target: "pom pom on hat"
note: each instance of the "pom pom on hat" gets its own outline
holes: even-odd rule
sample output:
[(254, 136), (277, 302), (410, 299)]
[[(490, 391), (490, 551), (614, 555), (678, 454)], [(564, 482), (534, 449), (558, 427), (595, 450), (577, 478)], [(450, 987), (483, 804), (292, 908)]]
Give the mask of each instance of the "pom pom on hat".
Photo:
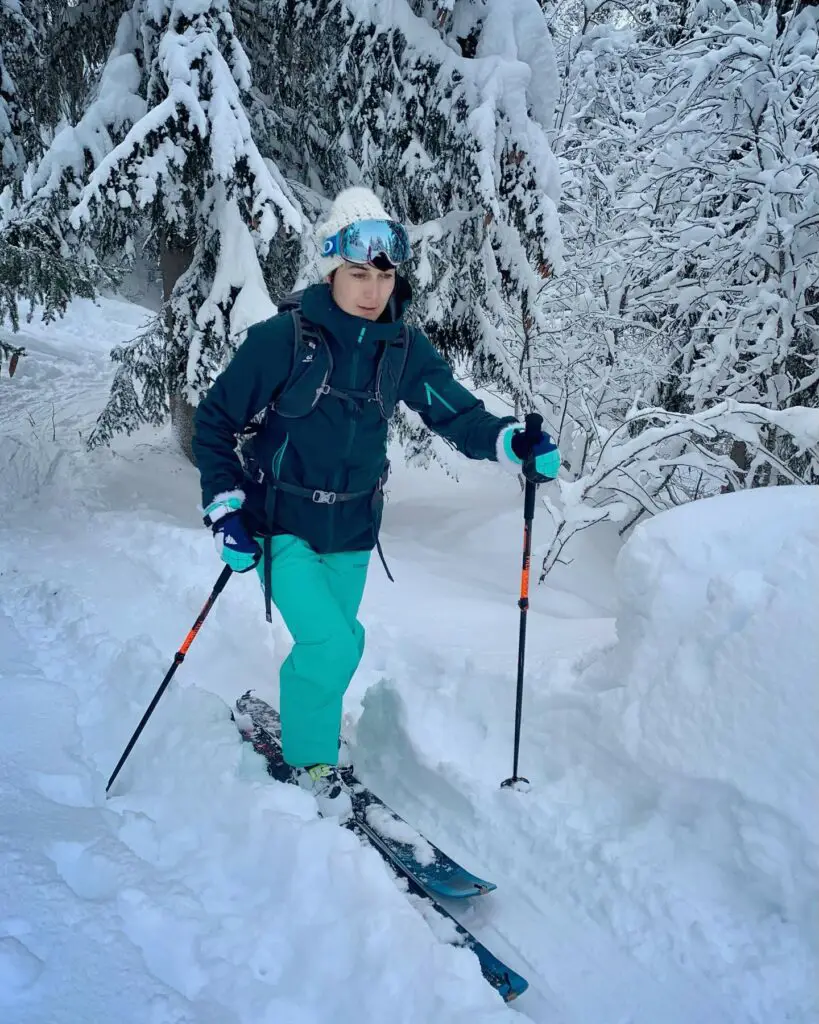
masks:
[[(317, 226), (315, 235), (320, 251), (324, 240), (333, 235), (345, 227), (358, 221), (369, 219), (393, 219), (387, 212), (376, 195), (368, 188), (355, 186), (342, 191), (335, 199), (326, 220)], [(322, 256), (318, 259), (317, 268), (322, 279), (331, 274), (343, 264), (344, 260), (338, 255), (326, 257)]]

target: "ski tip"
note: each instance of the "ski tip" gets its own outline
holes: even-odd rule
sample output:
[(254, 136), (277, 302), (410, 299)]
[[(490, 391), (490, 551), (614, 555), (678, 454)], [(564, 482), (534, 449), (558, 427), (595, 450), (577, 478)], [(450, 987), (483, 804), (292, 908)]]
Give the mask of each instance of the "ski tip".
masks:
[(528, 989), (529, 985), (527, 981), (521, 976), (512, 971), (508, 971), (498, 990), (505, 1002), (512, 1002), (524, 993)]
[(485, 895), (494, 891), (497, 889), (496, 883), (480, 881), (473, 884), (477, 892), (477, 895)]
[(442, 880), (436, 877), (424, 880), (427, 888), (437, 896), (452, 899), (464, 899), (488, 894), (496, 890), (497, 884), (469, 875), (462, 877), (455, 874)]
[(500, 960), (479, 942), (473, 949), (478, 958), (483, 976), (498, 993), (505, 1002), (511, 1002), (523, 994), (529, 987), (527, 980), (520, 975), (507, 964)]

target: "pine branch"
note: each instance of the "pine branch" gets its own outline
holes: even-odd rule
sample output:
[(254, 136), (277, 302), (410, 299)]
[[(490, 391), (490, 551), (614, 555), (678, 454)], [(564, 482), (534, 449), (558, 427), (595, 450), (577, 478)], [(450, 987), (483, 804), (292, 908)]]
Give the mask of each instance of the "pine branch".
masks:
[(109, 444), (117, 432), (124, 432), (129, 435), (144, 425), (160, 426), (167, 419), (171, 384), (168, 355), (167, 334), (164, 313), (151, 320), (143, 331), (126, 344), (117, 346), (111, 352), (112, 360), (120, 364), (113, 381), (109, 398), (88, 439), (87, 446), (89, 450)]
[(0, 369), (2, 369), (3, 361), (8, 359), (8, 374), (10, 377), (14, 375), (18, 364), (19, 358), (25, 355), (25, 348), (13, 346), (0, 338)]
[[(710, 476), (718, 488), (741, 486), (733, 461), (724, 452), (731, 439), (742, 442), (753, 454), (751, 469), (745, 475), (749, 487), (760, 466), (775, 469), (792, 484), (811, 484), (819, 458), (819, 409), (796, 408), (777, 411), (757, 405), (728, 401), (699, 413), (675, 414), (659, 408), (636, 410), (603, 441), (583, 478), (573, 482), (560, 482), (560, 503), (545, 499), (557, 528), (544, 557), (540, 580), (545, 578), (574, 533), (602, 520), (633, 523), (646, 514), (654, 514), (692, 498), (685, 488), (676, 495), (669, 491), (664, 495), (652, 482), (663, 478), (669, 467), (685, 467), (694, 472)], [(775, 448), (786, 440), (792, 447), (791, 459), (782, 459)], [(804, 460), (805, 472), (800, 476), (791, 470), (794, 453)], [(644, 427), (634, 436), (628, 436), (638, 424)], [(677, 448), (677, 454), (668, 455), (669, 443)]]
[(21, 299), (31, 303), (27, 321), (33, 320), (35, 306), (41, 306), (44, 322), (50, 322), (64, 314), (72, 297), (95, 298), (95, 274), (80, 262), (57, 255), (51, 247), (35, 243), (25, 247), (14, 244), (0, 236), (0, 320), (8, 316), (15, 332), (19, 329), (19, 304)]

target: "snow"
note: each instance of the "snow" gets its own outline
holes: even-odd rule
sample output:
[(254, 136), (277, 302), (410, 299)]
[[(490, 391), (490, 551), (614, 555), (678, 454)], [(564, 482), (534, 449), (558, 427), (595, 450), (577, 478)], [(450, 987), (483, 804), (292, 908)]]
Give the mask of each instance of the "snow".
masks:
[(817, 670), (819, 666), (819, 487), (796, 487), (720, 496), (681, 507), (641, 526), (622, 553), (619, 569), (622, 617), (618, 625), (620, 645), (608, 671), (624, 688), (618, 732), (631, 756), (692, 778), (718, 780), (736, 788), (748, 802), (763, 805), (784, 815), (814, 843), (819, 843), (819, 746), (814, 742), (819, 713)]
[[(107, 350), (133, 336), (151, 311), (116, 299), (75, 302), (59, 324), (28, 323), (14, 341), (27, 347), (14, 378), (0, 378), (0, 490), (6, 514), (0, 529), (0, 1017), (16, 1024), (119, 1020), (126, 1024), (358, 1024), (367, 1021), (499, 1024), (515, 1013), (538, 1024), (808, 1024), (816, 1019), (817, 934), (816, 713), (817, 489), (794, 487), (710, 498), (640, 525), (617, 555), (616, 529), (588, 530), (573, 540), (574, 559), (532, 592), (520, 770), (533, 784), (525, 794), (499, 788), (511, 769), (522, 503), (517, 481), (491, 465), (462, 463), (458, 484), (439, 469), (394, 468), (382, 540), (397, 584), (390, 584), (374, 559), (362, 610), (369, 645), (345, 703), (345, 734), (361, 775), (414, 826), (499, 889), (453, 911), (488, 947), (531, 981), (529, 991), (509, 1009), (485, 983), (472, 953), (445, 943), (447, 930), (418, 911), (372, 850), (318, 814), (307, 792), (274, 783), (229, 720), (228, 704), (249, 686), (276, 703), (275, 674), (289, 644), (282, 623), (267, 627), (257, 583), (234, 578), (216, 603), (107, 800), (104, 783), (218, 576), (219, 564), (199, 517), (197, 477), (164, 431), (145, 430), (88, 454), (82, 449), (114, 375)], [(540, 507), (534, 529), (535, 565), (548, 542), (548, 517)]]
[(46, 154), (39, 164), (32, 180), (32, 191), (49, 193), (59, 187), (60, 179), (66, 167), (71, 167), (76, 176), (80, 176), (85, 166), (86, 153), (90, 154), (95, 165), (104, 159), (111, 145), (110, 130), (119, 130), (136, 122), (145, 115), (147, 107), (144, 99), (139, 95), (140, 71), (138, 63), (131, 49), (135, 30), (130, 15), (126, 14), (121, 18), (112, 52), (102, 71), (96, 99), (75, 126), (68, 124), (60, 128)]
[[(217, 205), (220, 212), (218, 219), (220, 235), (222, 239), (211, 291), (201, 306), (196, 318), (197, 326), (202, 330), (209, 322), (219, 322), (223, 309), (230, 308), (230, 335), (233, 342), (238, 344), (239, 335), (255, 323), (268, 319), (276, 313), (276, 307), (270, 300), (261, 268), (256, 257), (253, 239), (240, 214), (236, 200), (221, 197)], [(188, 361), (194, 367), (198, 357), (198, 346), (193, 344)]]

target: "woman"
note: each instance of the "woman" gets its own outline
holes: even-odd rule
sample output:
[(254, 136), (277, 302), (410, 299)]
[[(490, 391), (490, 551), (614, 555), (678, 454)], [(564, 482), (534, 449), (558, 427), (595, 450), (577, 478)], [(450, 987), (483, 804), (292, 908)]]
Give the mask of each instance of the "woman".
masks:
[[(324, 280), (285, 301), (277, 316), (255, 325), (198, 407), (195, 420), (194, 450), (200, 472), (206, 525), (212, 527), (220, 557), (239, 573), (257, 567), (265, 590), (268, 614), (272, 598), (295, 642), (279, 673), (283, 752), (297, 782), (316, 796), (321, 814), (347, 815), (351, 806), (337, 768), (343, 696), (364, 652), (364, 630), (357, 617), (372, 549), (377, 545), (387, 468), (387, 423), (399, 399), (418, 413), (426, 424), (470, 458), (497, 461), (519, 474), (525, 454), (522, 429), (512, 418), (497, 418), (454, 378), (449, 366), (420, 331), (403, 324), (412, 289), (395, 269), (411, 256), (406, 230), (388, 216), (377, 197), (366, 188), (349, 188), (336, 197), (326, 222), (316, 230), (323, 251), (318, 268)], [(543, 433), (532, 450), (540, 477), (556, 477), (560, 456), (550, 437)], [(253, 423), (257, 430), (238, 458), (235, 438)]]

